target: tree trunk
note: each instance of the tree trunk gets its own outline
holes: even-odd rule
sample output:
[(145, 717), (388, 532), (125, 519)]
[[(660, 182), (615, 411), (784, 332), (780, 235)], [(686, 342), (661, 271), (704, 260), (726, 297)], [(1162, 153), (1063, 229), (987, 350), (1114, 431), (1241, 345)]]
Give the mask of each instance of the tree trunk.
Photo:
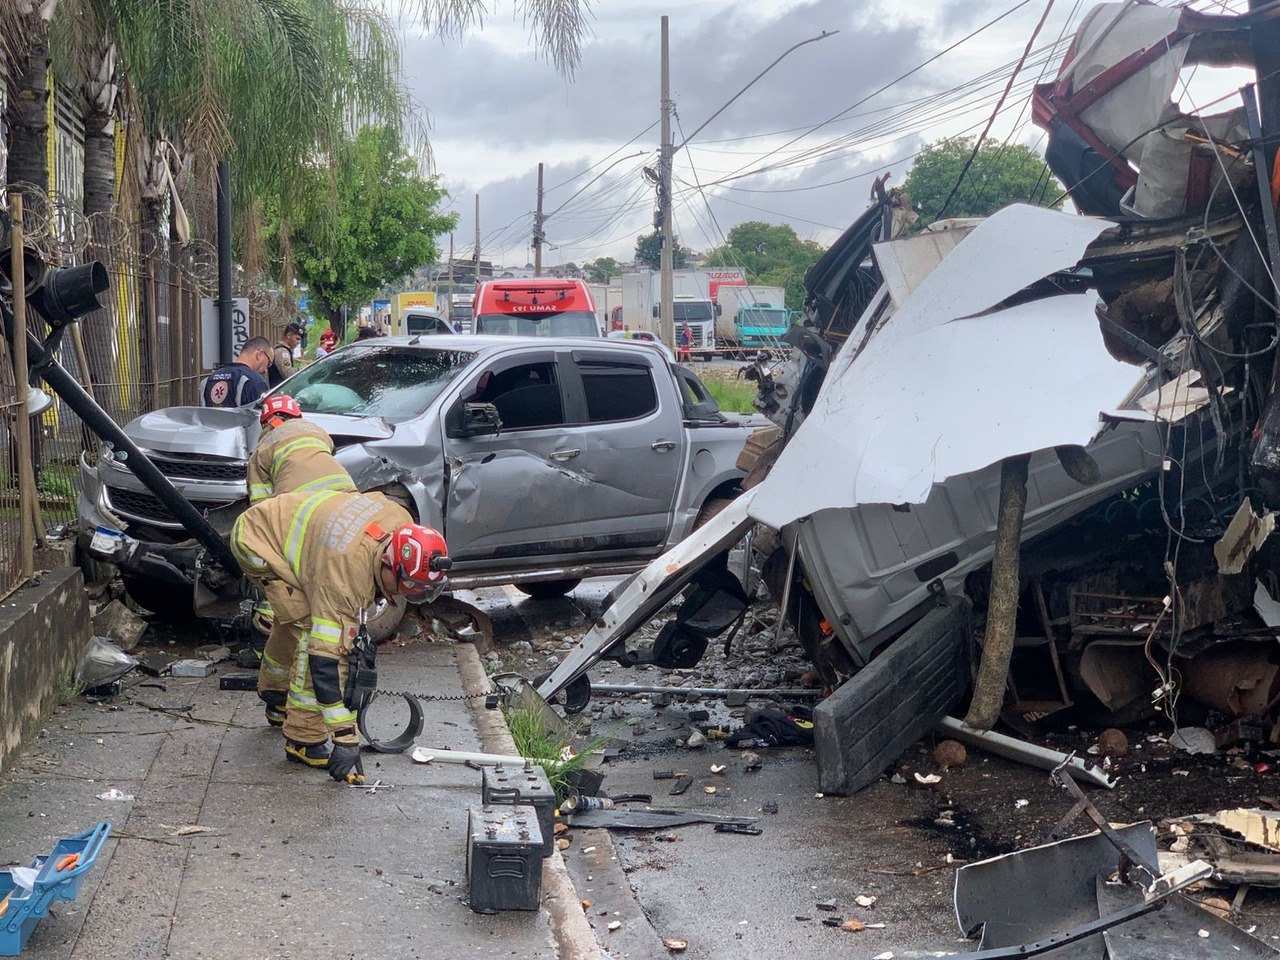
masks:
[(48, 69), (49, 65), (48, 40), (48, 24), (36, 13), (27, 17), (28, 30), (26, 56), (18, 58), (10, 87), (8, 180), (10, 184), (21, 182), (30, 183), (42, 191), (47, 191), (49, 178), (48, 155)]
[(82, 89), (83, 103), (82, 112), (85, 127), (84, 160), (84, 212), (86, 216), (108, 211), (114, 206), (116, 189), (115, 108), (117, 90), (116, 57), (114, 45), (104, 39), (98, 46)]
[(977, 729), (990, 731), (998, 718), (1003, 704), (1015, 637), (1020, 576), (1020, 542), (1026, 503), (1029, 455), (1006, 458), (1001, 465), (1001, 483), (985, 640), (974, 694), (965, 723)]
[(116, 150), (114, 126), (114, 118), (91, 102), (87, 102), (85, 117), (84, 169), (84, 213), (87, 217), (111, 211), (115, 205), (116, 185)]

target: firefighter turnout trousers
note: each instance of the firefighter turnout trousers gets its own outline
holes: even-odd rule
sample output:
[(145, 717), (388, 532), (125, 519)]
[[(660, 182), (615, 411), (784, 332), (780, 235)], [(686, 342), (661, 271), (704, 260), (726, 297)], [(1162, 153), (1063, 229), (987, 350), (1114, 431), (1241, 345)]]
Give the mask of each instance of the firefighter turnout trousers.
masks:
[(301, 418), (287, 420), (275, 428), (264, 429), (247, 465), (247, 478), (250, 502), (257, 503), (277, 494), (329, 490), (353, 492), (357, 489), (349, 474), (333, 455), (334, 443), (323, 427)]
[(261, 665), (260, 691), (287, 691), (285, 737), (304, 744), (322, 743), (331, 736), (337, 742), (356, 742), (356, 713), (343, 702), (347, 665), (360, 614), (376, 597), (382, 552), (394, 529), (413, 521), (407, 511), (378, 494), (361, 494), (327, 490), (318, 492), (281, 494), (250, 507), (236, 522), (232, 536), (232, 549), (247, 575), (261, 586), (272, 606), (274, 622)]

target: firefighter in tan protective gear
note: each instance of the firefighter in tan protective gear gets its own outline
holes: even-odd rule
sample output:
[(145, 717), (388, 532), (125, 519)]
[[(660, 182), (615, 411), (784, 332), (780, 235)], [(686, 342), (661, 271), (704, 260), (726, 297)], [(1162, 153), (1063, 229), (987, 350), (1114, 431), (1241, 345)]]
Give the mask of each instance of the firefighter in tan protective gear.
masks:
[(327, 769), (336, 780), (358, 779), (359, 764), (356, 704), (348, 702), (346, 687), (348, 662), (362, 613), (380, 595), (387, 598), (402, 596), (415, 601), (430, 599), (441, 590), (449, 563), (443, 538), (433, 529), (414, 524), (406, 510), (379, 495), (328, 490), (280, 494), (250, 507), (235, 523), (231, 545), (246, 574), (264, 588), (273, 605), (274, 621), (263, 657), (259, 685), (271, 721), (272, 699), (284, 702), (285, 753), (289, 760)]
[(264, 401), (260, 418), (263, 430), (247, 465), (247, 477), (250, 502), (256, 503), (281, 493), (333, 490), (354, 492), (356, 487), (349, 473), (333, 456), (334, 441), (322, 427), (303, 418), (301, 408), (291, 396), (277, 394)]

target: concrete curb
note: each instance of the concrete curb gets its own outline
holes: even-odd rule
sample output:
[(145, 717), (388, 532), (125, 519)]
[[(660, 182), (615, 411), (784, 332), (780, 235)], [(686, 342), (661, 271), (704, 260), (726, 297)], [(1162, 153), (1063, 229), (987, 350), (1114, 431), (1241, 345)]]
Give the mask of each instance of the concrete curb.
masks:
[[(581, 899), (570, 878), (560, 851), (555, 851), (544, 863), (544, 905), (547, 909), (560, 960), (602, 960), (598, 944), (581, 906)], [(465, 694), (476, 698), (467, 701), (472, 710), (484, 751), (512, 756), (518, 752), (501, 711), (486, 709), (478, 696), (489, 691), (489, 682), (477, 650), (471, 644), (455, 644), (454, 648)]]

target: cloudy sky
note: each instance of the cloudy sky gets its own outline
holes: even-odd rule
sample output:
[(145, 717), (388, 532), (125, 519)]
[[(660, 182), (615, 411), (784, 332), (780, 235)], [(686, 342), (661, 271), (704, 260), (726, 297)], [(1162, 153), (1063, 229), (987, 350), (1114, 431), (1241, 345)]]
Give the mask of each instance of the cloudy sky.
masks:
[[(405, 67), (411, 91), (431, 117), (432, 159), (460, 215), (455, 252), (471, 256), (474, 235), (473, 194), (480, 195), (482, 255), (510, 265), (526, 263), (538, 161), (544, 162), (548, 219), (546, 262), (582, 261), (606, 254), (630, 259), (636, 235), (651, 229), (654, 195), (641, 170), (655, 161), (659, 135), (659, 23), (663, 13), (670, 15), (672, 95), (684, 133), (690, 133), (787, 47), (827, 30), (840, 33), (796, 50), (704, 130), (676, 160), (676, 225), (682, 243), (702, 250), (716, 243), (734, 224), (751, 218), (792, 224), (799, 234), (828, 243), (865, 207), (873, 178), (888, 170), (899, 184), (916, 150), (940, 137), (981, 130), (1046, 6), (1043, 0), (925, 0), (799, 0), (597, 0), (581, 66), (572, 80), (563, 79), (535, 50), (511, 0), (497, 0), (484, 26), (462, 39), (441, 40), (402, 17)], [(1039, 147), (1041, 131), (1029, 123), (1028, 87), (1056, 68), (1057, 57), (1091, 2), (1057, 0), (992, 132)], [(937, 55), (1002, 14), (1008, 15), (949, 52)]]

